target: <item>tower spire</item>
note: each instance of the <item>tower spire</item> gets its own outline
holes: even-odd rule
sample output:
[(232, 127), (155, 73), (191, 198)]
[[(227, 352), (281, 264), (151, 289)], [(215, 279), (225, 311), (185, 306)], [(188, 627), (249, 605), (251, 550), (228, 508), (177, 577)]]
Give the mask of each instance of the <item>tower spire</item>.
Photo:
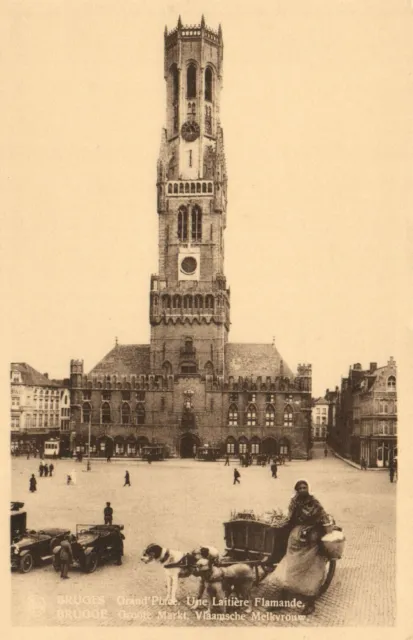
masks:
[(181, 16), (180, 14), (178, 18), (178, 22), (177, 24), (178, 30), (181, 30), (182, 28), (182, 23)]
[(201, 28), (205, 28), (205, 19), (204, 14), (202, 14), (201, 21)]

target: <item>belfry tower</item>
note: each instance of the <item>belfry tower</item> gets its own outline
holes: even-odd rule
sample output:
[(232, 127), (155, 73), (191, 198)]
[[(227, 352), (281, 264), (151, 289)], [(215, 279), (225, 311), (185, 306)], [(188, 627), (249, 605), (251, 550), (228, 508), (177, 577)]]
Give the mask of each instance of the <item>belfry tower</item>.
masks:
[(226, 226), (227, 180), (222, 131), (219, 118), (222, 81), (223, 42), (221, 26), (217, 32), (207, 27), (203, 15), (199, 26), (183, 26), (179, 17), (176, 29), (164, 33), (164, 75), (166, 82), (166, 127), (163, 131), (157, 170), (157, 207), (159, 222), (159, 273), (151, 277), (150, 310), (151, 337), (150, 352), (151, 373), (224, 376), (224, 355), (230, 323), (230, 295), (224, 274), (224, 231)]

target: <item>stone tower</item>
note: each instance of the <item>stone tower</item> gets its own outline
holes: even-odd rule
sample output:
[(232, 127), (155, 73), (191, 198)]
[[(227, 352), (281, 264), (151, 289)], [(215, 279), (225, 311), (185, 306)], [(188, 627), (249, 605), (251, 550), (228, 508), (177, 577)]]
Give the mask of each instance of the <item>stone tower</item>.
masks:
[(224, 351), (230, 324), (230, 295), (224, 274), (224, 231), (226, 226), (227, 180), (222, 128), (219, 120), (220, 94), (222, 86), (223, 41), (221, 28), (217, 31), (207, 28), (203, 15), (199, 26), (183, 26), (179, 17), (176, 29), (164, 33), (164, 75), (166, 82), (166, 127), (163, 131), (157, 170), (157, 207), (159, 222), (159, 273), (151, 277), (150, 308), (151, 340), (150, 349), (151, 372), (178, 375), (224, 375)]

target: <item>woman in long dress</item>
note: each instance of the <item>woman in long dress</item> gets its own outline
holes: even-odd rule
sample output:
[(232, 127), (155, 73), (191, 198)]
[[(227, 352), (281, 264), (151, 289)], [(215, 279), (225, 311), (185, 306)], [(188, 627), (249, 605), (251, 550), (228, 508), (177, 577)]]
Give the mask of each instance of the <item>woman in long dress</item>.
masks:
[(324, 534), (332, 530), (332, 524), (329, 517), (317, 499), (309, 493), (309, 484), (304, 480), (299, 480), (294, 487), (296, 493), (290, 502), (288, 516), (291, 529), (288, 540), (286, 553), (271, 576), (270, 579), (305, 603), (305, 608), (297, 613), (309, 614), (313, 612), (315, 598), (325, 578), (326, 561), (319, 553), (319, 541)]

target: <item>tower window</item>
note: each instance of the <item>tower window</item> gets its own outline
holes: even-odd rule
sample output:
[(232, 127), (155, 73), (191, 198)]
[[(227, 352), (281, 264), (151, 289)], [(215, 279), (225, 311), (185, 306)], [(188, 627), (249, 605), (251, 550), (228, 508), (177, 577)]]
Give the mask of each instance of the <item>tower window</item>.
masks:
[(180, 206), (178, 213), (178, 236), (179, 240), (184, 241), (188, 241), (188, 212), (185, 206)]
[(275, 421), (275, 413), (274, 408), (270, 405), (266, 407), (265, 422), (266, 427), (274, 427)]
[(250, 426), (256, 426), (257, 420), (257, 411), (255, 405), (251, 405), (248, 407), (247, 414), (247, 425)]
[(199, 206), (195, 205), (192, 210), (191, 223), (191, 233), (192, 241), (198, 242), (202, 240), (202, 212)]
[(136, 419), (137, 425), (141, 425), (145, 424), (145, 409), (143, 405), (138, 403), (136, 411)]
[(103, 424), (107, 424), (111, 422), (111, 411), (110, 406), (109, 404), (105, 402), (102, 406), (101, 413), (101, 421)]
[(191, 167), (193, 166), (192, 159), (192, 150), (189, 150), (188, 153), (188, 166)]
[(238, 424), (238, 409), (236, 405), (232, 404), (229, 408), (228, 417), (228, 425), (231, 426), (237, 426)]
[(293, 425), (293, 414), (292, 409), (290, 405), (287, 405), (284, 410), (284, 426), (288, 427), (292, 427)]
[(130, 406), (127, 402), (122, 405), (122, 424), (130, 424), (131, 420), (131, 413)]
[(196, 112), (196, 103), (194, 102), (188, 102), (188, 109), (187, 116), (188, 114), (188, 119), (192, 121), (195, 120)]
[(187, 99), (191, 99), (196, 97), (196, 74), (197, 74), (195, 65), (192, 63), (188, 66), (187, 73)]
[(179, 98), (179, 71), (175, 63), (171, 68), (172, 80), (173, 98), (173, 102), (174, 104), (178, 102)]
[(205, 106), (205, 133), (211, 135), (212, 133), (212, 110), (210, 106)]
[(211, 102), (212, 100), (212, 83), (213, 79), (212, 70), (209, 66), (205, 71), (205, 100)]

